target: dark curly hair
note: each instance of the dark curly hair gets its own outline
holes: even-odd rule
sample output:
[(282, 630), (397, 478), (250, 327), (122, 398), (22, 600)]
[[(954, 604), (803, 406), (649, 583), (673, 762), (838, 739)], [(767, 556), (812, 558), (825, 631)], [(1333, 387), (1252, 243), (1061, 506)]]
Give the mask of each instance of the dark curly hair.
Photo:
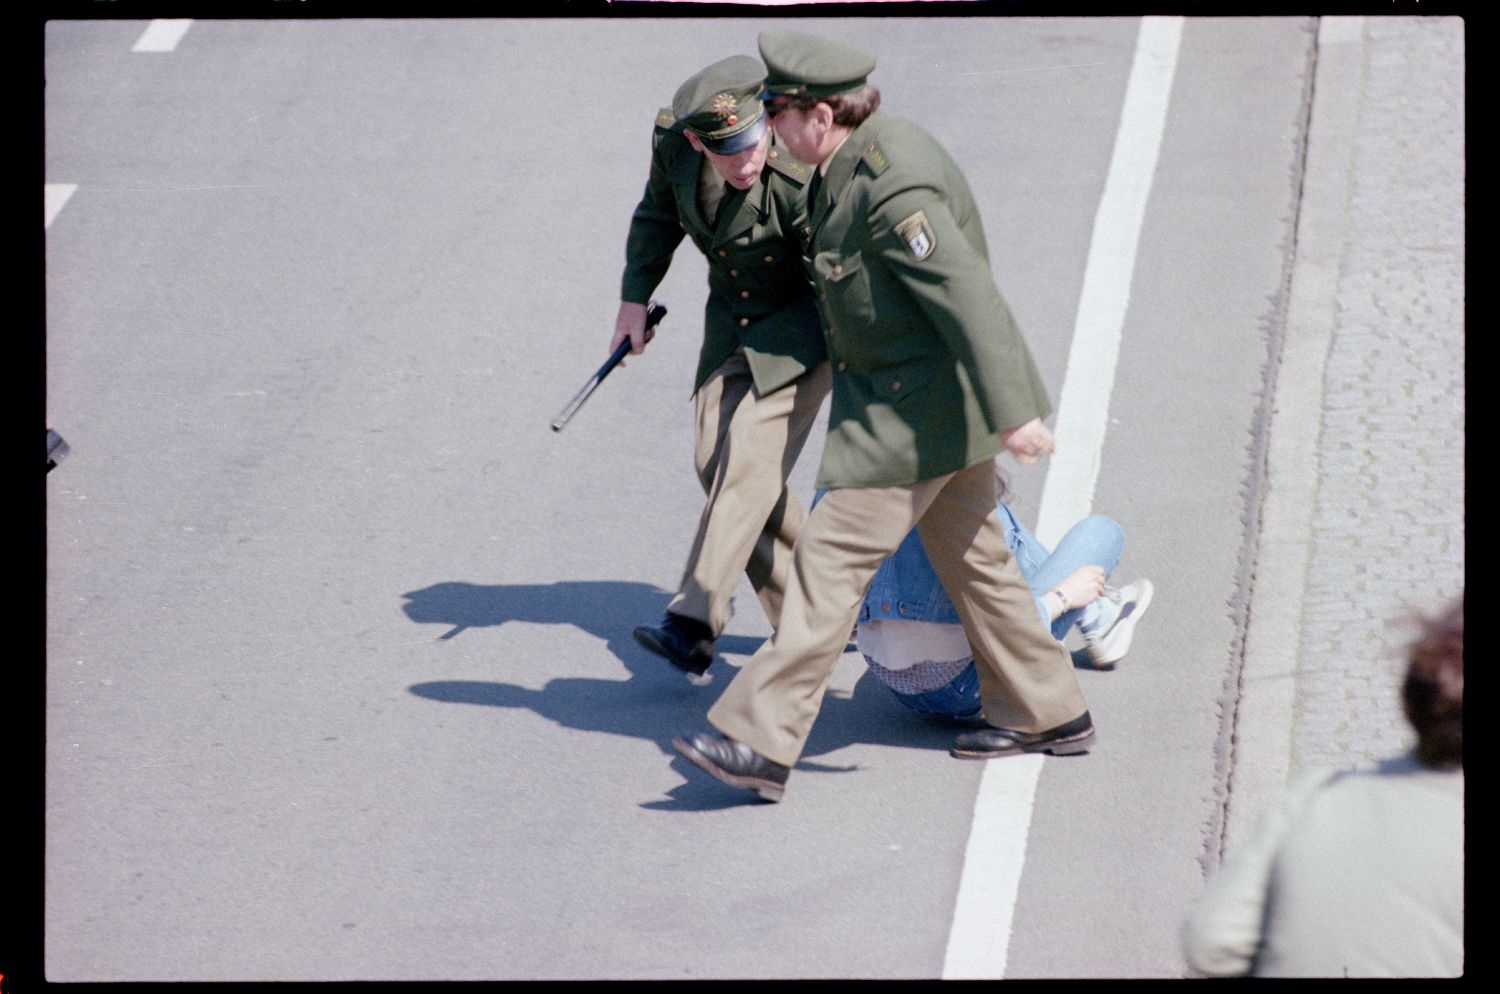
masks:
[(1410, 648), (1408, 667), (1403, 688), (1404, 712), (1418, 735), (1417, 756), (1422, 763), (1435, 768), (1462, 766), (1462, 725), (1464, 674), (1464, 601), (1462, 596), (1441, 612), (1419, 620), (1420, 631)]

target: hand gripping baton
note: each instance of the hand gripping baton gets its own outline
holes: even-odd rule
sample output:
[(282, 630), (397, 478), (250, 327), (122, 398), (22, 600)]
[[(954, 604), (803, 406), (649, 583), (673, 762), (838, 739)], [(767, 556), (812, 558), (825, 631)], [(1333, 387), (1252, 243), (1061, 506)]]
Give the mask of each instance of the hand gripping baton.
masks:
[[(561, 430), (603, 380), (621, 361), (630, 350), (631, 342), (627, 339), (620, 344), (599, 369), (583, 386), (552, 423), (551, 427), (554, 432)], [(652, 300), (648, 305), (645, 323), (646, 341), (654, 337), (654, 329), (667, 312), (666, 307)]]

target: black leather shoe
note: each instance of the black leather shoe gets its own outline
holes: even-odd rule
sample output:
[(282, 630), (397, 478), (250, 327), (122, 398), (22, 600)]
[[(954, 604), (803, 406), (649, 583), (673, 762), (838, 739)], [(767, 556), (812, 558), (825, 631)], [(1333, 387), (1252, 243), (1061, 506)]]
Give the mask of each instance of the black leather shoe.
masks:
[(745, 744), (725, 737), (703, 733), (696, 733), (685, 738), (676, 736), (672, 743), (677, 752), (702, 769), (726, 784), (756, 791), (765, 800), (776, 802), (781, 800), (790, 768), (761, 756)]
[(950, 752), (952, 756), (959, 758), (988, 759), (1042, 751), (1056, 756), (1087, 752), (1095, 737), (1095, 732), (1089, 712), (1085, 711), (1082, 716), (1050, 730), (1039, 733), (1027, 733), (995, 727), (989, 727), (960, 734)]
[(634, 630), (634, 636), (639, 643), (651, 651), (666, 658), (683, 671), (695, 676), (702, 676), (708, 669), (713, 659), (714, 641), (710, 627), (696, 620), (668, 613), (660, 626), (640, 626)]

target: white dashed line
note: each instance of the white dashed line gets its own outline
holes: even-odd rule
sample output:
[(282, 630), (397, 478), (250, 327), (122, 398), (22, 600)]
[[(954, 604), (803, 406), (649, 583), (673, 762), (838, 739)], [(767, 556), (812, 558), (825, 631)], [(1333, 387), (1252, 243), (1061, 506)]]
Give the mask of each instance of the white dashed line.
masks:
[(155, 19), (150, 22), (130, 51), (138, 53), (153, 53), (172, 52), (193, 23), (192, 19)]
[(44, 184), (44, 229), (48, 228), (77, 188), (77, 184)]

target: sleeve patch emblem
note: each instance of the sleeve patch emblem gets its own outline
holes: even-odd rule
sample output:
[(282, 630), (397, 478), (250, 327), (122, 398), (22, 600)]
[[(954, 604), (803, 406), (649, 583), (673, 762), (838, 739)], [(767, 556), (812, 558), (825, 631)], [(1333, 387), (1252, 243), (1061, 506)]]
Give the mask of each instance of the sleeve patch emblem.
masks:
[(923, 211), (919, 211), (895, 225), (895, 233), (918, 260), (926, 260), (936, 248), (935, 234)]

